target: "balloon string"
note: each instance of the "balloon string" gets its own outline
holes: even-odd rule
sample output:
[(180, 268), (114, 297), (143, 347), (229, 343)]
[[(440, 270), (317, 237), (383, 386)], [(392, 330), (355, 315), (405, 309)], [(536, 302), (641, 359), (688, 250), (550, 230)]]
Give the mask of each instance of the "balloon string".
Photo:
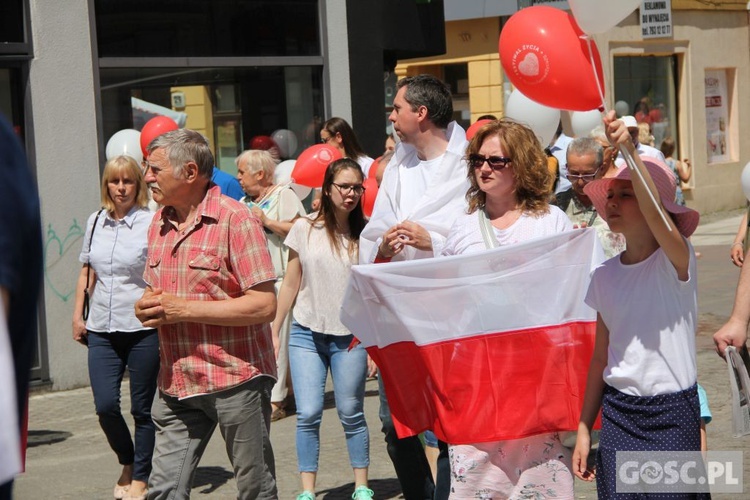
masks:
[(582, 37), (586, 41), (588, 48), (589, 56), (593, 73), (594, 73), (595, 80), (597, 88), (601, 101), (600, 111), (603, 110), (602, 113), (606, 114), (608, 111), (604, 95), (604, 90), (601, 83), (603, 80), (603, 75), (600, 80), (600, 75), (597, 74), (596, 64), (595, 64), (591, 39), (590, 35), (583, 35)]
[[(657, 202), (653, 193), (646, 182), (641, 171), (637, 167), (633, 157), (623, 144), (619, 144), (618, 148), (630, 170), (636, 173), (645, 187), (650, 199), (657, 210), (662, 220), (665, 224), (667, 228), (671, 231), (672, 229), (662, 209), (661, 204)], [(590, 35), (583, 35), (588, 47), (589, 56), (597, 87), (602, 103), (599, 109), (604, 117), (608, 112), (604, 96), (604, 91), (601, 83), (604, 78), (600, 79), (596, 69)]]
[(648, 194), (653, 204), (656, 208), (667, 229), (671, 231), (672, 229), (665, 215), (661, 205), (656, 200), (653, 193), (646, 182), (641, 171), (637, 167), (633, 157), (623, 144), (619, 144), (618, 148), (630, 170), (636, 172), (636, 173), (645, 187)]

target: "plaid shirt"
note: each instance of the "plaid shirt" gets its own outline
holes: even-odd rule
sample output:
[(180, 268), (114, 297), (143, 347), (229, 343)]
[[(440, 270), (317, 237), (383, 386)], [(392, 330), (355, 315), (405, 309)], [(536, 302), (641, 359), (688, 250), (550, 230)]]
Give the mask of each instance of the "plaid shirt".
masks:
[[(156, 214), (149, 229), (148, 261), (144, 274), (145, 281), (155, 288), (187, 300), (223, 300), (242, 296), (246, 290), (260, 283), (276, 279), (261, 223), (243, 204), (220, 194), (220, 188), (212, 185), (197, 210), (196, 219), (182, 231), (178, 231), (175, 210), (166, 206)], [(260, 375), (276, 376), (276, 365), (269, 324), (265, 323), (248, 326), (235, 327), (183, 322), (159, 327), (160, 356), (159, 389), (168, 395), (180, 398), (214, 392), (233, 387)]]

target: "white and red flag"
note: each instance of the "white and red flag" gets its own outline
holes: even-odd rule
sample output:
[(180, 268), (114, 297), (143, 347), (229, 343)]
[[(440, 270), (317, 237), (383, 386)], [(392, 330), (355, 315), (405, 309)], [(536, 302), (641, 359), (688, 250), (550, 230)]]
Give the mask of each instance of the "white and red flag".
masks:
[(403, 262), (354, 266), (341, 310), (341, 320), (363, 344), (380, 369), (396, 429), (401, 438), (430, 429), (444, 442), (458, 444), (513, 439), (542, 433), (577, 429), (595, 337), (596, 312), (584, 303), (591, 272), (604, 258), (594, 230), (587, 228), (474, 254)]

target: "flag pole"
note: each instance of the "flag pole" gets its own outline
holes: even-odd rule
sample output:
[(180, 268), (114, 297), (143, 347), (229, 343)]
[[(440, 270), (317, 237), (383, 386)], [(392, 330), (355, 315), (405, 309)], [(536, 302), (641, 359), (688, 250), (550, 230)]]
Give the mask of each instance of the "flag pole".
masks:
[[(662, 220), (671, 232), (672, 229), (665, 215), (661, 205), (656, 199), (648, 184), (646, 183), (642, 173), (637, 167), (634, 159), (631, 153), (626, 149), (624, 145), (620, 144), (617, 148), (624, 158), (627, 165), (631, 172), (636, 172), (641, 181), (644, 185), (649, 196), (652, 202), (656, 208)], [(597, 87), (601, 100), (601, 105), (598, 109), (604, 118), (608, 112), (606, 106), (606, 102), (604, 98), (604, 92), (597, 74), (592, 48), (590, 35), (585, 34), (580, 37), (586, 41), (588, 48), (589, 56)]]

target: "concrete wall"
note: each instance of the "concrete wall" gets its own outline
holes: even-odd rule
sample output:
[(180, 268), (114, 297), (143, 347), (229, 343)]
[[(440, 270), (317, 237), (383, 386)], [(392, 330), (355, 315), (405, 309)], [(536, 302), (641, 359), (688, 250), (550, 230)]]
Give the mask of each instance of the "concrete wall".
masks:
[[(611, 77), (614, 57), (618, 55), (663, 55), (678, 54), (678, 89), (679, 113), (677, 119), (681, 143), (680, 157), (690, 159), (693, 166), (692, 188), (685, 193), (687, 204), (703, 213), (738, 208), (746, 202), (739, 183), (741, 170), (750, 159), (750, 143), (747, 138), (747, 132), (750, 128), (750, 94), (740, 91), (750, 83), (750, 58), (748, 12), (682, 10), (673, 12), (673, 24), (674, 38), (668, 39), (642, 40), (637, 11), (607, 33), (594, 37), (604, 59), (605, 82), (610, 82), (607, 92), (610, 107), (614, 90)], [(706, 69), (730, 68), (734, 70), (734, 81), (728, 81), (729, 117), (728, 133), (732, 139), (731, 161), (707, 164), (706, 141), (706, 126), (704, 77)]]
[(61, 2), (30, 2), (35, 56), (30, 65), (30, 86), (35, 149), (45, 245), (45, 281), (44, 286), (46, 325), (41, 325), (47, 336), (50, 370), (54, 389), (64, 389), (88, 383), (86, 357), (86, 349), (72, 340), (71, 323), (75, 284), (81, 268), (78, 260), (87, 218), (99, 205), (99, 158), (93, 73), (87, 0)]
[(328, 65), (323, 69), (328, 79), (328, 85), (330, 90), (328, 106), (327, 107), (330, 112), (329, 117), (337, 116), (343, 118), (356, 127), (352, 122), (352, 104), (351, 100), (348, 37), (346, 0), (325, 0), (325, 18), (326, 22), (324, 40), (323, 54), (328, 54)]

